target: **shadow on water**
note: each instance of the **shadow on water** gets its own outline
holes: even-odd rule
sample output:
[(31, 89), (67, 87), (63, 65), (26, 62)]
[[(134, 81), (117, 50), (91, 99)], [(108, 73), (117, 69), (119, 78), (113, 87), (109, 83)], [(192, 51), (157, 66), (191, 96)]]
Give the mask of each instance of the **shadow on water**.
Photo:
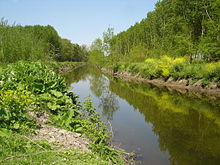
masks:
[(189, 93), (184, 95), (174, 91), (171, 92), (164, 88), (160, 88), (146, 84), (127, 82), (107, 76), (103, 74), (95, 68), (84, 66), (68, 74), (69, 82), (73, 87), (73, 91), (83, 98), (90, 95), (98, 112), (102, 114), (104, 118), (111, 121), (114, 131), (114, 143), (120, 146), (130, 152), (134, 151), (141, 154), (143, 157), (142, 163), (148, 165), (165, 165), (169, 164), (174, 165), (216, 165), (220, 164), (220, 111), (219, 100), (199, 99), (194, 95)]

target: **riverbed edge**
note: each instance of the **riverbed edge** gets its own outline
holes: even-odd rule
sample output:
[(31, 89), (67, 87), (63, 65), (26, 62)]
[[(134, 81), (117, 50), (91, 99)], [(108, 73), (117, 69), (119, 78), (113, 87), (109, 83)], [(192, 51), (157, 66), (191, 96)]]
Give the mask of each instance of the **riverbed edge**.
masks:
[(100, 70), (104, 73), (111, 75), (113, 77), (122, 79), (126, 81), (133, 81), (145, 83), (153, 85), (160, 87), (167, 87), (167, 88), (172, 90), (172, 89), (184, 94), (185, 93), (192, 92), (196, 94), (196, 95), (200, 97), (203, 96), (207, 96), (213, 99), (220, 99), (220, 88), (216, 87), (212, 88), (208, 87), (202, 87), (202, 86), (199, 82), (203, 79), (201, 79), (194, 83), (194, 85), (191, 85), (187, 83), (190, 80), (186, 79), (181, 79), (176, 81), (172, 78), (167, 79), (161, 78), (151, 79), (140, 77), (142, 76), (135, 75), (129, 72), (125, 71), (118, 72), (114, 72), (113, 70), (105, 68), (100, 68)]

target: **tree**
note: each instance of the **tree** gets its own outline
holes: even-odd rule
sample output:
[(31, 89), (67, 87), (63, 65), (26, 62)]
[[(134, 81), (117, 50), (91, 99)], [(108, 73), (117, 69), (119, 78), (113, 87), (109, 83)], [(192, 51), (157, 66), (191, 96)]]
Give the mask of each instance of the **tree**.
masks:
[(114, 34), (114, 29), (109, 27), (106, 32), (103, 33), (103, 47), (104, 53), (106, 56), (110, 55), (110, 49), (111, 39), (113, 38)]
[(103, 43), (101, 39), (99, 38), (98, 38), (94, 40), (90, 47), (90, 50), (94, 51), (92, 50), (97, 50), (101, 52), (103, 52)]

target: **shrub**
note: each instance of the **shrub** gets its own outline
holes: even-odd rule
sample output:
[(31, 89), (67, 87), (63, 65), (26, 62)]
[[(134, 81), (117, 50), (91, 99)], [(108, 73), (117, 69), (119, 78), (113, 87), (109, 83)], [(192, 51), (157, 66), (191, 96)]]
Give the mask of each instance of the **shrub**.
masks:
[(186, 57), (173, 58), (166, 56), (164, 56), (159, 59), (155, 59), (151, 58), (146, 59), (144, 63), (136, 63), (118, 64), (117, 66), (118, 70), (126, 70), (134, 74), (137, 74), (145, 78), (151, 78), (149, 79), (162, 77), (165, 78), (172, 77), (177, 80), (177, 79), (181, 79), (183, 78), (195, 80), (204, 79), (203, 82), (203, 86), (209, 85), (208, 84), (212, 81), (220, 81), (220, 62), (204, 63), (195, 62), (190, 64), (187, 59)]
[(29, 128), (34, 126), (35, 124), (35, 122), (27, 117), (27, 111), (34, 102), (30, 92), (20, 89), (18, 90), (1, 90), (0, 93), (0, 116), (1, 128), (6, 128), (14, 130), (25, 129), (29, 129)]
[(13, 89), (22, 88), (32, 92), (40, 94), (41, 93), (45, 93), (51, 90), (56, 90), (62, 92), (67, 91), (66, 83), (65, 82), (64, 78), (57, 74), (46, 66), (39, 62), (19, 62), (14, 64), (8, 65), (8, 67), (4, 69), (3, 69), (2, 73), (0, 76), (0, 82), (5, 85), (0, 85), (0, 89)]

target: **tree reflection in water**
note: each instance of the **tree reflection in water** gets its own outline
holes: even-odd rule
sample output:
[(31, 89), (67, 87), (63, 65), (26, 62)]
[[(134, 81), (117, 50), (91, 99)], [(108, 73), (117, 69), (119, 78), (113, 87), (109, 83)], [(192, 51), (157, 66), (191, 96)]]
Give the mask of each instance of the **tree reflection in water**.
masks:
[(94, 95), (98, 97), (99, 99), (99, 108), (102, 109), (102, 115), (106, 117), (108, 121), (109, 120), (113, 120), (113, 116), (115, 112), (119, 109), (119, 103), (117, 99), (117, 95), (114, 94), (109, 88), (110, 83), (108, 78), (97, 69), (98, 68), (87, 66), (89, 65), (84, 65), (81, 67), (79, 67), (75, 69), (71, 72), (64, 73), (63, 75), (66, 79), (66, 81), (68, 84), (75, 83), (81, 80), (86, 80), (88, 77), (88, 79), (90, 82), (90, 89)]
[(99, 108), (102, 109), (102, 115), (106, 117), (108, 121), (109, 120), (113, 120), (113, 116), (115, 112), (119, 109), (119, 103), (117, 99), (117, 95), (116, 95), (111, 91), (109, 90), (109, 86), (110, 84), (109, 79), (102, 74), (101, 73), (98, 75), (93, 75), (89, 77), (90, 83), (91, 84), (90, 87), (91, 90), (95, 96), (99, 97)]
[[(73, 82), (82, 81), (82, 85), (88, 85), (89, 90), (98, 98), (98, 106), (102, 111), (102, 115), (106, 117), (109, 120), (113, 120), (114, 116), (114, 128), (122, 126), (121, 132), (113, 138), (128, 137), (128, 138), (119, 139), (129, 145), (131, 141), (134, 142), (134, 147), (143, 146), (141, 151), (147, 163), (148, 161), (149, 155), (153, 157), (155, 155), (160, 154), (160, 152), (157, 153), (157, 144), (149, 148), (150, 144), (154, 143), (155, 137), (150, 136), (151, 132), (144, 130), (145, 126), (149, 126), (152, 127), (152, 133), (158, 137), (157, 141), (160, 150), (169, 153), (169, 165), (220, 165), (220, 102), (217, 100), (211, 100), (207, 98), (200, 99), (192, 93), (184, 94), (173, 91), (171, 92), (164, 88), (160, 88), (141, 83), (127, 82), (120, 80), (116, 80), (111, 77), (107, 77), (94, 67), (83, 67), (72, 73), (72, 78), (77, 81), (71, 81)], [(139, 122), (138, 115), (133, 117), (133, 114), (141, 114), (144, 118), (145, 122)], [(129, 105), (125, 111), (122, 106), (123, 105), (122, 98)], [(132, 135), (131, 128), (135, 128), (135, 134)], [(121, 122), (121, 116), (126, 119)], [(122, 113), (116, 113), (120, 109)], [(164, 160), (162, 157), (156, 159)], [(89, 83), (84, 84), (84, 80)], [(135, 109), (137, 113), (134, 111), (130, 111)]]

